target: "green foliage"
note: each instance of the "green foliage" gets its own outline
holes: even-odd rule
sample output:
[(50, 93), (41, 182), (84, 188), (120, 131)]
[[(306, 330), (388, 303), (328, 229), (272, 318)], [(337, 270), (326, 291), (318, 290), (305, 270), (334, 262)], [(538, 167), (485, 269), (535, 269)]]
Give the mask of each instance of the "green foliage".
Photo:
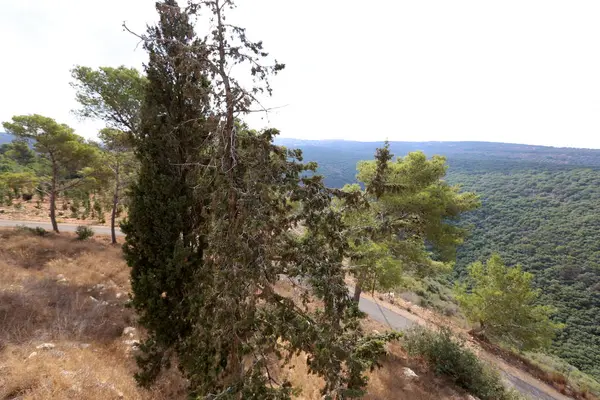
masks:
[(136, 69), (121, 66), (116, 68), (108, 67), (102, 67), (95, 69), (83, 66), (76, 66), (71, 72), (74, 80), (70, 85), (77, 91), (76, 99), (81, 106), (76, 112), (80, 117), (102, 120), (111, 127), (121, 131), (125, 131), (133, 133), (137, 131), (139, 124), (139, 114), (147, 81)]
[(462, 182), (466, 188), (480, 192), (485, 206), (466, 217), (463, 224), (473, 226), (472, 235), (458, 251), (457, 271), (462, 275), (466, 265), (497, 251), (508, 264), (522, 263), (526, 269), (534, 274), (533, 285), (542, 291), (538, 303), (548, 305), (556, 309), (554, 320), (567, 325), (557, 335), (550, 350), (579, 369), (600, 379), (600, 346), (598, 326), (600, 326), (600, 253), (597, 249), (597, 244), (600, 239), (600, 220), (595, 206), (600, 200), (600, 170), (562, 167), (551, 169), (538, 165), (525, 168), (515, 165), (495, 168), (491, 166), (483, 168), (474, 163), (470, 169), (465, 166), (451, 176), (452, 182)]
[(81, 225), (77, 227), (75, 232), (77, 236), (77, 240), (83, 241), (88, 239), (94, 236), (95, 232), (94, 233), (93, 229), (88, 226)]
[(456, 385), (465, 389), (470, 393), (483, 400), (500, 400), (519, 399), (518, 395), (512, 391), (507, 390), (503, 384), (499, 373), (483, 362), (470, 350), (464, 346), (463, 342), (455, 338), (449, 328), (442, 328), (437, 332), (428, 330), (424, 328), (416, 328), (406, 333), (402, 338), (406, 349), (410, 355), (423, 357), (427, 362), (431, 364), (436, 374), (442, 375), (451, 379)]
[(488, 338), (502, 342), (523, 350), (549, 347), (556, 331), (562, 329), (562, 325), (554, 323), (549, 319), (553, 309), (549, 306), (535, 305), (540, 294), (539, 290), (532, 290), (532, 284), (533, 274), (523, 271), (520, 266), (509, 268), (505, 266), (499, 255), (495, 254), (484, 264), (479, 262), (473, 264), (468, 267), (468, 282), (457, 288), (457, 298), (468, 319), (479, 324), (478, 333)]

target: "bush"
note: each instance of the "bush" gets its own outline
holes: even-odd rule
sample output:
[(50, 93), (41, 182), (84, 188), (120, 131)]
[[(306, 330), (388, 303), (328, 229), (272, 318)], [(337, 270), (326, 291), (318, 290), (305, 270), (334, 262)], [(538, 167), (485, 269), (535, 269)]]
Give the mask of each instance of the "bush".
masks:
[(411, 356), (421, 356), (433, 367), (435, 374), (448, 376), (456, 385), (465, 389), (470, 393), (484, 400), (506, 400), (519, 399), (520, 397), (512, 391), (508, 390), (502, 383), (499, 373), (478, 359), (474, 353), (464, 347), (463, 342), (453, 337), (452, 332), (447, 328), (441, 328), (437, 332), (427, 330), (423, 328), (416, 328), (409, 331), (404, 337), (405, 348)]
[(45, 229), (41, 227), (37, 227), (33, 228), (22, 225), (17, 225), (16, 228), (19, 232), (20, 231), (32, 234), (38, 236), (42, 236), (40, 237), (46, 236), (49, 232), (45, 230)]
[(93, 229), (87, 226), (86, 226), (81, 225), (76, 228), (77, 239), (82, 241), (91, 238), (94, 234), (94, 233)]

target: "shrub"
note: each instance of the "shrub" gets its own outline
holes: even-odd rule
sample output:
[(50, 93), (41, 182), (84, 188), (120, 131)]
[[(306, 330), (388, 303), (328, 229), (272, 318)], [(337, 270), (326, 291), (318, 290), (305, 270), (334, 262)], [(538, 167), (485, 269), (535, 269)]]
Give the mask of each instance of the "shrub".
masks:
[(38, 236), (46, 236), (49, 232), (45, 230), (45, 229), (41, 227), (37, 227), (33, 228), (22, 225), (17, 225), (16, 228), (19, 232), (20, 231), (32, 234)]
[(91, 238), (94, 234), (94, 233), (93, 229), (87, 226), (86, 226), (81, 225), (76, 228), (77, 239), (82, 241)]
[(466, 348), (461, 340), (455, 338), (449, 328), (442, 328), (438, 331), (430, 331), (423, 328), (416, 328), (409, 331), (404, 337), (404, 342), (406, 349), (410, 355), (423, 357), (432, 366), (435, 373), (449, 377), (456, 385), (465, 389), (472, 394), (483, 400), (510, 400), (520, 398), (514, 392), (507, 389), (503, 386), (499, 373), (478, 359), (475, 354)]

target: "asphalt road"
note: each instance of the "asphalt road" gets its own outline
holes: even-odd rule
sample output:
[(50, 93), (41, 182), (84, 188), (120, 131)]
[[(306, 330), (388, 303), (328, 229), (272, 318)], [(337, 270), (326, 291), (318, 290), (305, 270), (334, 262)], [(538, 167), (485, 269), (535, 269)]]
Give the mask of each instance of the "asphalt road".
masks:
[[(418, 324), (417, 323), (391, 310), (384, 305), (362, 296), (359, 303), (360, 310), (368, 314), (373, 319), (395, 330), (400, 331), (405, 330)], [(561, 400), (568, 399), (568, 397), (561, 395), (554, 396), (540, 389), (546, 385), (541, 382), (539, 388), (506, 371), (501, 370), (502, 374), (507, 382), (522, 394), (531, 399), (536, 400)], [(350, 288), (350, 293), (353, 293), (353, 288)]]
[[(361, 297), (359, 304), (359, 308), (373, 319), (398, 331), (406, 330), (416, 325), (416, 322), (399, 314), (383, 305), (365, 297)], [(540, 389), (545, 386), (540, 381), (540, 386), (537, 387), (505, 371), (501, 371), (505, 378), (514, 388), (529, 398), (536, 400), (563, 400), (569, 398), (561, 395), (553, 396)], [(49, 222), (25, 221), (0, 220), (0, 227), (15, 227), (21, 225), (34, 228), (38, 226), (50, 231), (53, 229)], [(91, 226), (95, 233), (101, 235), (110, 235), (110, 227), (102, 226)], [(59, 224), (59, 230), (67, 232), (74, 232), (78, 225), (70, 224)], [(124, 236), (121, 231), (117, 228), (116, 236)], [(351, 294), (354, 288), (349, 288)]]
[[(34, 228), (39, 227), (43, 228), (49, 231), (52, 231), (52, 226), (50, 222), (34, 221), (26, 221), (4, 220), (0, 220), (0, 227), (15, 227), (18, 225)], [(110, 227), (104, 226), (96, 226), (90, 225), (94, 232), (99, 235), (111, 235)], [(74, 232), (79, 225), (71, 224), (59, 224), (59, 231), (70, 232)], [(122, 232), (117, 228), (116, 233), (117, 236), (124, 236)]]

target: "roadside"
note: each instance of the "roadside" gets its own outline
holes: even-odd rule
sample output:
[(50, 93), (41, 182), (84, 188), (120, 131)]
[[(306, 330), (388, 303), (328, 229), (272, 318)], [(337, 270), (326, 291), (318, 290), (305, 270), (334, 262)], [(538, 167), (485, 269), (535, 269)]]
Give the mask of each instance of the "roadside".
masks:
[[(523, 371), (510, 365), (500, 358), (484, 350), (477, 343), (462, 332), (467, 339), (469, 347), (473, 349), (479, 357), (489, 362), (497, 367), (502, 373), (508, 383), (521, 393), (533, 399), (546, 400), (568, 400), (573, 399), (560, 393), (552, 387)], [(402, 331), (416, 325), (425, 326), (431, 328), (438, 326), (439, 322), (429, 321), (398, 306), (380, 301), (367, 294), (363, 293), (359, 304), (359, 308), (373, 319), (385, 325), (394, 330)], [(351, 291), (354, 289), (350, 287)]]
[[(32, 228), (39, 227), (43, 228), (49, 231), (52, 231), (52, 227), (50, 222), (38, 221), (30, 221), (8, 220), (0, 220), (0, 227), (15, 227), (19, 225), (28, 227)], [(89, 226), (96, 234), (103, 235), (111, 235), (110, 227), (106, 226), (92, 225), (88, 225), (83, 223), (79, 224), (73, 224), (59, 223), (59, 230), (67, 232), (75, 232), (76, 228), (81, 225)], [(116, 229), (116, 235), (121, 237), (125, 235), (119, 230), (121, 229)]]

